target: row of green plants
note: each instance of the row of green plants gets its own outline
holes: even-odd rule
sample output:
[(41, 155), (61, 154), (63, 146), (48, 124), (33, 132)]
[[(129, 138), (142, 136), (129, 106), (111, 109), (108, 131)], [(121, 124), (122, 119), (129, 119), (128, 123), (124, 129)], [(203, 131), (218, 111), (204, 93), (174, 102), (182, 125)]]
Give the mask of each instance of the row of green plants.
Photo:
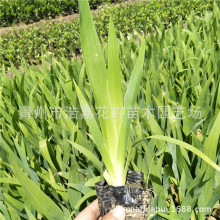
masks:
[[(220, 195), (220, 150), (219, 146), (220, 100), (220, 42), (220, 9), (215, 5), (212, 15), (207, 12), (204, 17), (189, 16), (186, 21), (188, 25), (187, 29), (183, 29), (183, 22), (180, 18), (176, 25), (171, 25), (168, 31), (162, 21), (158, 21), (157, 31), (143, 37), (138, 33), (129, 34), (125, 38), (122, 34), (114, 47), (108, 47), (105, 41), (102, 42), (103, 58), (99, 50), (97, 40), (90, 45), (87, 40), (94, 39), (94, 31), (89, 35), (83, 35), (82, 40), (84, 45), (85, 63), (75, 59), (69, 62), (64, 56), (56, 59), (48, 55), (41, 57), (42, 64), (41, 68), (27, 66), (18, 70), (12, 66), (13, 77), (8, 77), (4, 67), (0, 79), (0, 187), (0, 219), (7, 219), (58, 219), (71, 219), (80, 211), (96, 198), (95, 183), (103, 179), (102, 173), (106, 168), (100, 150), (102, 135), (98, 131), (103, 125), (98, 116), (94, 103), (98, 104), (97, 97), (104, 101), (103, 97), (97, 96), (97, 92), (103, 85), (97, 83), (101, 81), (101, 75), (91, 75), (91, 71), (98, 70), (100, 62), (107, 63), (108, 71), (121, 79), (121, 89), (120, 93), (124, 98), (123, 103), (132, 98), (126, 92), (132, 89), (130, 78), (136, 72), (141, 79), (135, 106), (141, 117), (132, 118), (127, 144), (126, 157), (130, 159), (128, 169), (144, 172), (145, 181), (153, 186), (154, 195), (151, 202), (151, 219), (201, 220), (210, 215), (214, 216), (219, 203)], [(71, 105), (78, 109), (78, 114), (82, 114), (86, 111), (94, 116), (93, 120), (79, 119), (72, 117), (74, 113), (68, 111)], [(163, 106), (170, 107), (169, 116), (164, 117), (165, 112), (160, 112), (163, 116), (159, 118), (154, 110)], [(108, 74), (108, 86), (111, 98), (115, 96), (112, 78)], [(189, 117), (189, 113), (193, 107), (199, 107), (200, 117)], [(55, 118), (55, 106), (61, 108)], [(144, 114), (143, 109), (150, 108), (150, 112)], [(110, 44), (115, 43), (111, 33)], [(136, 41), (142, 38), (142, 45)], [(87, 33), (84, 25), (82, 32)], [(116, 62), (118, 53), (120, 61)], [(154, 138), (148, 138), (153, 135), (158, 135)], [(94, 59), (97, 55), (101, 59)], [(182, 106), (182, 110), (176, 108)], [(133, 77), (134, 81), (138, 78)]]
[[(21, 29), (19, 33), (14, 31), (4, 34), (0, 38), (0, 65), (10, 66), (12, 62), (16, 66), (20, 66), (25, 60), (30, 64), (36, 64), (40, 63), (41, 55), (47, 51), (48, 51), (54, 56), (64, 55), (69, 58), (76, 54), (76, 55), (81, 53), (81, 47), (79, 37), (79, 22), (77, 18), (74, 22), (56, 23), (45, 24), (37, 27), (30, 27), (24, 30)], [(170, 23), (177, 23), (178, 18), (185, 19), (191, 11), (195, 15), (204, 15), (206, 10), (212, 11), (213, 7), (213, 0), (202, 1), (198, 0), (184, 0), (180, 1), (174, 0), (159, 0), (161, 1), (152, 0), (148, 2), (136, 3), (125, 6), (113, 7), (105, 6), (100, 13), (94, 14), (94, 19), (98, 34), (102, 38), (106, 38), (108, 30), (109, 17), (111, 13), (116, 27), (116, 33), (118, 37), (120, 32), (126, 35), (134, 30), (139, 32), (142, 31), (145, 33), (155, 29), (158, 19), (162, 20), (163, 24), (168, 28)]]
[[(19, 23), (24, 23), (29, 24), (38, 21), (42, 19), (49, 19), (57, 17), (59, 15), (63, 15), (63, 16), (72, 14), (78, 12), (78, 1), (74, 0), (0, 0), (0, 27), (4, 27), (12, 25)], [(95, 9), (103, 3), (111, 3), (122, 2), (125, 0), (89, 0), (91, 9)]]

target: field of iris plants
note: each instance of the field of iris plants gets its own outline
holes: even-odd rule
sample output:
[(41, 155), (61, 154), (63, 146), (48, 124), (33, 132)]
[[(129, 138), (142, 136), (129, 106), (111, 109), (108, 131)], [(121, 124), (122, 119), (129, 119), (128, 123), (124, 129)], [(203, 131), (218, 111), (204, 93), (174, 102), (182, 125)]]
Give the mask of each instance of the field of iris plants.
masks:
[[(148, 219), (160, 220), (164, 219), (191, 220), (219, 219), (220, 215), (220, 77), (220, 14), (219, 1), (198, 1), (178, 0), (143, 1), (120, 7), (114, 11), (109, 4), (103, 9), (108, 16), (94, 14), (94, 22), (88, 6), (88, 2), (79, 0), (79, 17), (74, 22), (54, 24), (55, 30), (71, 30), (72, 25), (76, 25), (74, 32), (76, 37), (71, 39), (51, 51), (45, 46), (36, 63), (31, 63), (23, 58), (17, 64), (15, 49), (11, 47), (12, 60), (4, 58), (10, 54), (10, 50), (1, 48), (10, 48), (10, 39), (22, 40), (26, 30), (20, 33), (7, 33), (0, 37), (0, 54), (0, 220), (67, 220), (74, 219), (78, 213), (96, 199), (95, 183), (106, 180), (109, 185), (118, 186), (125, 185), (127, 170), (144, 172), (144, 182), (151, 185), (153, 190)], [(128, 9), (137, 22), (130, 22), (128, 17), (127, 26), (121, 26), (117, 19)], [(68, 48), (64, 45), (78, 46), (80, 52), (73, 56), (74, 48), (67, 57), (64, 51), (60, 53), (59, 48)], [(39, 27), (30, 27), (42, 41), (48, 36), (43, 37), (47, 30)], [(141, 7), (151, 12), (153, 16), (148, 19), (141, 15)], [(38, 49), (33, 42), (30, 54)], [(14, 2), (28, 2), (25, 0), (18, 0)], [(181, 10), (188, 9), (187, 15)], [(161, 11), (171, 12), (165, 15)], [(175, 6), (175, 11), (169, 9)]]

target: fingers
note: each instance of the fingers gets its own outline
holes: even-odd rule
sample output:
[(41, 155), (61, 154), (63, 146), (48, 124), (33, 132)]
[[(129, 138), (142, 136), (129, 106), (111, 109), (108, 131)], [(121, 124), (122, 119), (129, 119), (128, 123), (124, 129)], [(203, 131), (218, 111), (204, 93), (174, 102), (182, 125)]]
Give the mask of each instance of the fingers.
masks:
[(125, 220), (125, 210), (122, 206), (118, 206), (115, 208), (103, 217), (102, 220)]
[(101, 218), (101, 216), (99, 219), (100, 213), (98, 203), (98, 201), (96, 200), (92, 203), (86, 208), (81, 212), (80, 212), (78, 216), (76, 216), (75, 220), (98, 220), (125, 220), (125, 210), (123, 207), (119, 206), (118, 206), (111, 211), (107, 214)]
[(99, 218), (100, 214), (98, 203), (98, 200), (96, 200), (93, 202), (88, 206), (81, 212), (79, 214), (75, 219), (76, 220), (97, 220)]

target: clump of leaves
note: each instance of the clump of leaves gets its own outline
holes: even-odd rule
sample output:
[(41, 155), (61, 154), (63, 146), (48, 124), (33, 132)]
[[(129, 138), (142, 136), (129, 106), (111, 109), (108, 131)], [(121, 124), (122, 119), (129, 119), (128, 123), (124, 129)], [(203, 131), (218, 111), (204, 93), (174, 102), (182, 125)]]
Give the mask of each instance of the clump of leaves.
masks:
[[(107, 71), (104, 56), (102, 50), (89, 8), (88, 1), (79, 1), (80, 17), (80, 32), (83, 54), (87, 72), (94, 96), (96, 107), (105, 106), (110, 109), (105, 118), (100, 118), (100, 123), (101, 131), (95, 119), (94, 120), (87, 119), (87, 123), (90, 129), (92, 136), (92, 138), (101, 154), (106, 169), (104, 173), (104, 176), (109, 185), (120, 186), (125, 184), (127, 171), (126, 162), (127, 146), (128, 140), (130, 123), (131, 119), (129, 119), (126, 110), (134, 105), (135, 103), (142, 74), (144, 61), (145, 49), (145, 42), (143, 37), (138, 58), (131, 75), (124, 98), (122, 96), (122, 90), (120, 66), (118, 46), (112, 19), (111, 19), (109, 28), (108, 51), (108, 73)], [(121, 108), (125, 107), (125, 112), (122, 119), (118, 117), (112, 117), (112, 113), (113, 109), (118, 107)], [(75, 83), (78, 96), (81, 106), (88, 105), (84, 97)]]

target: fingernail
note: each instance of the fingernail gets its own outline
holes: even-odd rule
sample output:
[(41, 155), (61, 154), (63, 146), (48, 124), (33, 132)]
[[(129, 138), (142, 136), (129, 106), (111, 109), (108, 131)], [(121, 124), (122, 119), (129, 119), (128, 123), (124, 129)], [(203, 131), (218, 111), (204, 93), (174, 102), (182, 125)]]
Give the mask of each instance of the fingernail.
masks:
[(116, 206), (111, 212), (114, 217), (118, 219), (120, 219), (124, 218), (125, 214), (125, 209), (121, 206)]

